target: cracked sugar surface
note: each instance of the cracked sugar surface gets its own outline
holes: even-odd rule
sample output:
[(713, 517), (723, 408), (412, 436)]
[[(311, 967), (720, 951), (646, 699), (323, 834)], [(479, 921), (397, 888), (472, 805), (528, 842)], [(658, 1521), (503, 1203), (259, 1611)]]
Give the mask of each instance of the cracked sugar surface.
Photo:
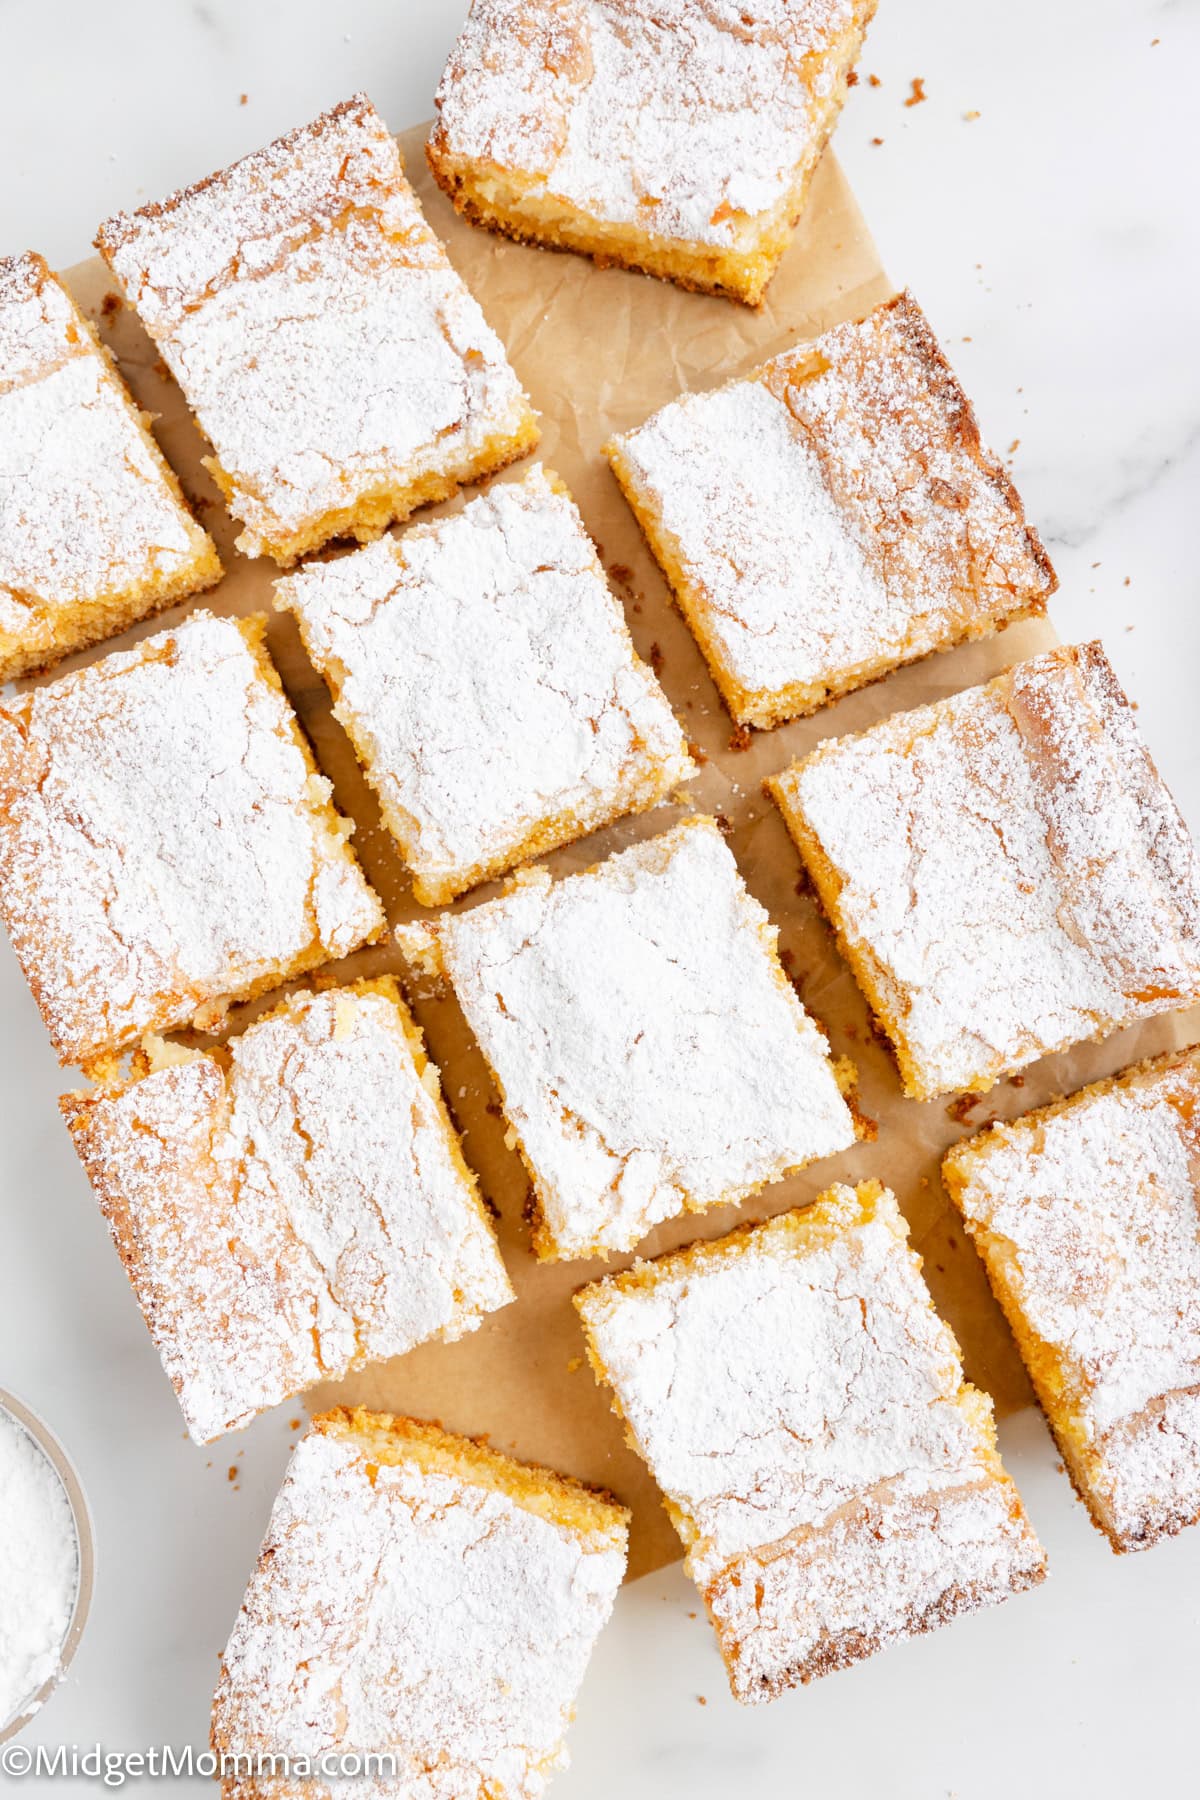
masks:
[(190, 519), (117, 387), (117, 380), (62, 287), (36, 256), (0, 260), (0, 634), (29, 631), (38, 612), (89, 601), (109, 591), (182, 576), (209, 544), (205, 535)]
[(347, 953), (380, 930), (383, 912), (349, 851), (325, 781), (316, 773), (261, 644), (263, 621), (221, 620), (201, 611), (181, 626), (0, 706), (0, 908), (62, 1060), (87, 1060), (149, 1029), (170, 1028), (221, 996), (247, 992), (256, 982)]
[(696, 7), (681, 0), (571, 0), (566, 6), (510, 0), (476, 0), (438, 88), (434, 152), (455, 159), (490, 162), (537, 181), (549, 196), (607, 221), (630, 224), (665, 237), (723, 246), (740, 243), (747, 215), (768, 214), (788, 200), (799, 170), (816, 156), (837, 82), (840, 50), (864, 12), (847, 0), (765, 0), (752, 9), (715, 0)]
[(872, 1182), (827, 1190), (809, 1208), (598, 1282), (576, 1297), (596, 1371), (611, 1387), (634, 1442), (663, 1490), (686, 1549), (686, 1566), (709, 1606), (736, 1699), (756, 1702), (1042, 1579), (1045, 1559), (997, 1457), (989, 1400), (964, 1383), (955, 1339), (934, 1312), (893, 1195)]
[(214, 1742), (231, 1751), (268, 1748), (294, 1755), (370, 1747), (397, 1751), (397, 1778), (372, 1790), (410, 1800), (538, 1800), (554, 1767), (566, 1760), (560, 1746), (593, 1643), (609, 1614), (624, 1570), (624, 1545), (590, 1540), (520, 1505), (502, 1490), (403, 1458), (375, 1465), (350, 1439), (317, 1428), (298, 1445), (273, 1511), (263, 1552), (227, 1647), (214, 1709)]
[(915, 1066), (923, 1091), (932, 1093), (979, 1085), (1044, 1054), (1200, 996), (1200, 864), (1176, 808), (1148, 757), (1123, 694), (1099, 645), (1057, 648), (1014, 668), (991, 684), (883, 722), (860, 735), (832, 741), (776, 780), (780, 801), (831, 867), (826, 904), (849, 944), (864, 946), (878, 969), (892, 1016), (887, 1021)]
[(1187, 1517), (1200, 1512), (1200, 1420), (1192, 1397), (1200, 1382), (1200, 1237), (1196, 1205), (1200, 1191), (1200, 1051), (1134, 1069), (1119, 1080), (1083, 1092), (1055, 1109), (999, 1126), (957, 1148), (946, 1161), (955, 1198), (1004, 1297), (1037, 1342), (1031, 1362), (1052, 1420), (1068, 1423), (1093, 1462), (1088, 1470), (1121, 1530), (1136, 1537), (1168, 1511)]
[(424, 880), (465, 885), (479, 867), (495, 869), (512, 860), (537, 826), (569, 814), (578, 818), (577, 833), (632, 806), (660, 797), (693, 772), (681, 731), (655, 678), (639, 660), (575, 505), (560, 482), (538, 466), (518, 482), (498, 484), (459, 513), (280, 582), (277, 603), (296, 612), (309, 653), (335, 687), (337, 717), (350, 732), (411, 866)]
[(855, 1141), (853, 1120), (837, 1086), (825, 1041), (780, 970), (766, 914), (748, 893), (714, 821), (699, 818), (620, 853), (590, 872), (553, 883), (541, 871), (519, 880), (505, 897), (440, 921), (435, 930), (455, 992), (503, 1091), (505, 1111), (533, 1174), (545, 1226), (558, 1255), (588, 1254), (596, 1247), (630, 1248), (660, 1219), (735, 1196)]
[(739, 1554), (769, 1546), (800, 1528), (818, 1532), (860, 1497), (883, 1488), (896, 1505), (979, 1479), (979, 1432), (959, 1403), (962, 1378), (956, 1342), (931, 1307), (916, 1260), (905, 1247), (903, 1223), (889, 1194), (868, 1214), (844, 1187), (821, 1199), (807, 1239), (802, 1215), (790, 1215), (690, 1259), (687, 1252), (586, 1291), (581, 1307), (589, 1337), (643, 1455), (682, 1520), (694, 1575), (703, 1583)]
[(677, 400), (613, 444), (627, 486), (678, 564), (726, 671), (747, 691), (771, 691), (797, 684), (842, 686), (858, 672), (918, 656), (1029, 607), (1039, 610), (1056, 583), (1044, 553), (999, 462), (981, 446), (972, 412), (914, 299), (908, 293), (775, 359), (753, 376)]
[(65, 1110), (194, 1437), (205, 1442), (315, 1382), (403, 1352), (432, 1337), (454, 1338), (477, 1327), (483, 1315), (513, 1298), (498, 1250), (440, 1100), (433, 1065), (417, 1068), (409, 1021), (392, 984), (296, 996), (228, 1045), (229, 1070), (204, 1057), (156, 1070), (116, 1095), (67, 1099)]
[(251, 555), (299, 534), (310, 521), (355, 505), (360, 498), (481, 454), (491, 437), (517, 431), (530, 414), (502, 346), (427, 225), (403, 172), (398, 148), (365, 96), (360, 96), (160, 206), (108, 221), (97, 239), (210, 439), (232, 491), (231, 505), (247, 527), (238, 545)]

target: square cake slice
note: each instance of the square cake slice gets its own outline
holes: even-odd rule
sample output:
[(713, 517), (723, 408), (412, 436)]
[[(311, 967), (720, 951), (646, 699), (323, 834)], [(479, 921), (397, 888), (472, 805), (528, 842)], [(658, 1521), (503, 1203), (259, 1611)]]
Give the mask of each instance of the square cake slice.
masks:
[(385, 916), (346, 842), (352, 826), (335, 811), (265, 647), (265, 616), (231, 619), (198, 612), (181, 625), (0, 705), (0, 911), (61, 1061), (87, 1066), (119, 1050), (144, 1032), (215, 1023), (223, 1002), (252, 995), (381, 936)]
[[(382, 1754), (392, 1765), (377, 1778), (301, 1782), (304, 1794), (376, 1795), (419, 1800), (540, 1800), (550, 1774), (568, 1761), (563, 1742), (594, 1644), (609, 1616), (626, 1566), (628, 1513), (603, 1495), (547, 1470), (523, 1464), (433, 1425), (359, 1410), (321, 1414), (296, 1448), (270, 1517), (265, 1542), (222, 1659), (212, 1718), (212, 1748), (231, 1757), (282, 1756), (311, 1763), (352, 1753)], [(244, 1800), (275, 1794), (287, 1784), (253, 1776), (226, 1787)]]
[(538, 439), (534, 417), (501, 345), (426, 223), (404, 174), (399, 149), (365, 95), (360, 94), (245, 159), (158, 204), (108, 220), (96, 239), (214, 448), (209, 467), (243, 529), (237, 546), (249, 556), (267, 554), (285, 564), (336, 536), (374, 537), (389, 523), (526, 453)]
[(558, 1260), (630, 1250), (654, 1225), (677, 1214), (738, 1201), (810, 1162), (853, 1144), (856, 1122), (838, 1084), (853, 1077), (846, 1064), (835, 1071), (824, 1036), (801, 1004), (777, 957), (775, 928), (746, 888), (715, 821), (701, 816), (627, 849), (588, 871), (553, 883), (544, 868), (524, 872), (501, 899), (396, 933), (404, 950), (446, 974), (499, 1087), (511, 1136), (528, 1167), (538, 1214), (533, 1243), (540, 1259)]
[(207, 1442), (313, 1384), (407, 1351), (430, 1338), (456, 1340), (513, 1297), (486, 1213), (442, 1100), (438, 1075), (392, 979), (383, 978), (289, 999), (217, 1054), (189, 1054), (149, 1039), (145, 1072), (113, 1090), (68, 1094), (59, 1102), (195, 1442)]
[(683, 396), (606, 445), (606, 454), (736, 722), (768, 728), (926, 655), (1043, 611), (1057, 579), (1001, 462), (982, 445), (974, 415), (916, 301), (904, 292), (856, 323), (842, 324), (722, 387)]
[(1139, 1549), (1200, 1520), (1200, 1046), (1146, 1062), (1009, 1124), (999, 1124), (952, 1149), (943, 1165), (944, 1180), (984, 1261), (1070, 1474), (1094, 1521), (1119, 1552)]
[(887, 719), (858, 735), (832, 740), (769, 782), (844, 953), (895, 1050), (906, 1094), (919, 1099), (961, 1090), (986, 1091), (1001, 1076), (1078, 1041), (1099, 1038), (1133, 1021), (1200, 1000), (1200, 858), (1136, 728), (1132, 710), (1099, 643), (1059, 647), (1018, 665), (988, 684)]
[(466, 217), (516, 238), (574, 251), (758, 305), (805, 205), (810, 179), (836, 118), (876, 0), (756, 0), (753, 5), (693, 4), (688, 0), (476, 0), (442, 78), (428, 156), (434, 175)]
[(222, 572), (215, 547), (188, 510), (179, 485), (93, 329), (40, 255), (0, 258), (0, 682), (42, 669), (219, 580)]
[(520, 482), (496, 485), (461, 511), (334, 561), (313, 564), (278, 585), (276, 605), (296, 614), (306, 650), (333, 690), (336, 716), (350, 737), (413, 875), (416, 899), (435, 906), (516, 864), (658, 802), (695, 771), (682, 733), (653, 674), (639, 659), (574, 502), (559, 479), (536, 465)]
[(614, 1393), (614, 1408), (659, 1485), (716, 1630), (735, 1699), (758, 1702), (1041, 1581), (1046, 1561), (997, 1451), (990, 1399), (964, 1382), (957, 1343), (935, 1312), (893, 1196), (877, 1182), (831, 1188), (810, 1206), (599, 1281), (575, 1296), (596, 1374)]

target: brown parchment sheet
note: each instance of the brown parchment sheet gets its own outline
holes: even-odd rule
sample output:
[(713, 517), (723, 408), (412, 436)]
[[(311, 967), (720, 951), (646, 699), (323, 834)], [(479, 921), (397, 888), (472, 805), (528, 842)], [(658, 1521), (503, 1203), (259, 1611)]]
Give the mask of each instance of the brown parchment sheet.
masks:
[[(827, 152), (815, 175), (808, 207), (760, 312), (576, 257), (513, 244), (461, 222), (427, 173), (423, 126), (401, 135), (406, 165), (431, 222), (507, 349), (543, 423), (539, 457), (566, 480), (598, 545), (642, 656), (654, 660), (671, 703), (708, 761), (687, 790), (687, 806), (722, 815), (742, 874), (780, 929), (780, 945), (803, 1000), (860, 1070), (860, 1107), (878, 1126), (878, 1137), (767, 1190), (748, 1204), (660, 1225), (640, 1247), (649, 1256), (808, 1201), (833, 1181), (879, 1177), (898, 1193), (936, 1303), (962, 1342), (968, 1375), (995, 1397), (999, 1415), (1033, 1404), (1031, 1390), (982, 1270), (941, 1190), (937, 1166), (949, 1143), (993, 1117), (1011, 1117), (1135, 1060), (1200, 1037), (1200, 1015), (1172, 1015), (1039, 1064), (964, 1109), (903, 1099), (894, 1066), (803, 882), (798, 858), (761, 781), (822, 740), (984, 680), (1058, 640), (1050, 625), (1036, 620), (909, 668), (816, 714), (732, 748), (733, 726), (599, 450), (609, 433), (633, 425), (685, 388), (712, 386), (840, 320), (861, 315), (893, 291), (836, 159)], [(426, 1417), (609, 1489), (632, 1508), (631, 1577), (675, 1559), (681, 1550), (649, 1474), (630, 1448), (588, 1366), (570, 1295), (585, 1282), (632, 1259), (538, 1265), (523, 1217), (529, 1184), (517, 1153), (506, 1149), (494, 1089), (451, 995), (406, 981), (470, 1159), (499, 1215), (499, 1235), (518, 1299), (457, 1345), (428, 1345), (307, 1395), (309, 1408), (354, 1402)], [(236, 529), (199, 461), (206, 447), (180, 396), (98, 257), (67, 271), (66, 279), (110, 347), (222, 554), (227, 576), (200, 604), (230, 615), (270, 609), (276, 566), (234, 553)], [(341, 808), (356, 821), (355, 846), (394, 923), (419, 916), (403, 866), (289, 616), (272, 613), (268, 644)], [(681, 810), (670, 805), (612, 827), (547, 859), (555, 874), (586, 867), (635, 839), (667, 829)], [(405, 969), (396, 949), (381, 945), (338, 965), (338, 979)], [(183, 606), (126, 634), (125, 644), (187, 614)], [(238, 1030), (279, 997), (231, 1013), (226, 1030)], [(492, 886), (458, 901), (460, 907), (496, 891)]]

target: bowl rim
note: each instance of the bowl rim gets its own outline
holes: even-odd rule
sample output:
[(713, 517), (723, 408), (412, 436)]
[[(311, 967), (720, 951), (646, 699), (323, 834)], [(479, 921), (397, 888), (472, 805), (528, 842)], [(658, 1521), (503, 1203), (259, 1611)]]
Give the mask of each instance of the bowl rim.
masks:
[(37, 1691), (22, 1703), (20, 1711), (8, 1720), (0, 1720), (0, 1745), (19, 1734), (39, 1712), (67, 1672), (79, 1646), (89, 1616), (95, 1581), (95, 1535), (91, 1512), (80, 1477), (62, 1443), (40, 1415), (8, 1390), (0, 1387), (0, 1412), (6, 1412), (33, 1440), (55, 1470), (65, 1490), (75, 1529), (78, 1565), (76, 1591), (69, 1626), (62, 1643), (57, 1666)]

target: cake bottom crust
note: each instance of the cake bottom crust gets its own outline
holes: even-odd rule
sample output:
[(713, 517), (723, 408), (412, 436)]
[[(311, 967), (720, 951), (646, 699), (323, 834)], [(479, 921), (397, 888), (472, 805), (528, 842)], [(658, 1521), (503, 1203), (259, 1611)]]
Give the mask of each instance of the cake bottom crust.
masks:
[[(293, 533), (269, 537), (246, 528), (236, 540), (236, 547), (248, 556), (269, 555), (280, 567), (291, 567), (300, 557), (337, 539), (353, 539), (363, 544), (378, 539), (391, 524), (405, 521), (416, 509), (450, 499), (463, 487), (495, 473), (533, 451), (541, 435), (532, 410), (524, 403), (509, 416), (504, 429), (494, 431), (474, 446), (434, 467), (411, 473), (397, 468), (389, 479), (356, 495), (352, 502), (309, 519)], [(238, 484), (214, 456), (203, 459), (235, 516), (239, 516)]]
[(111, 638), (183, 600), (215, 587), (224, 573), (215, 549), (207, 543), (168, 579), (149, 578), (105, 591), (87, 600), (59, 604), (43, 597), (22, 595), (18, 601), (27, 618), (18, 630), (0, 630), (0, 682), (46, 672), (69, 656)]
[[(418, 903), (429, 908), (445, 905), (467, 891), (565, 845), (571, 844), (629, 815), (644, 812), (663, 802), (679, 784), (688, 781), (691, 771), (678, 760), (659, 759), (649, 764), (643, 756), (614, 791), (597, 795), (591, 803), (558, 813), (536, 823), (516, 842), (500, 849), (494, 856), (448, 873), (424, 872), (406, 856), (413, 871), (413, 894)], [(403, 819), (393, 819), (391, 809), (381, 802), (382, 820), (404, 849), (406, 839), (411, 839), (411, 831)]]
[(671, 281), (687, 290), (733, 299), (753, 308), (758, 308), (802, 212), (815, 157), (808, 163), (783, 204), (747, 225), (745, 245), (725, 249), (643, 231), (635, 225), (608, 221), (535, 192), (534, 185), (493, 167), (485, 174), (467, 160), (429, 147), (430, 170), (459, 213), (471, 222), (521, 243), (587, 255), (601, 267), (616, 266)]

